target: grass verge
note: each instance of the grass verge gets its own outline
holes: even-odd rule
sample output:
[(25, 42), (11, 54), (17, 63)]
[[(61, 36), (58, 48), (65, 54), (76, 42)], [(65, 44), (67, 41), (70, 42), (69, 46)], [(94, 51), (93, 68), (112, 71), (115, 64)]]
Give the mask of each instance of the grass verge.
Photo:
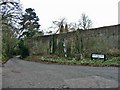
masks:
[(48, 56), (50, 57), (44, 56), (40, 57), (42, 56), (30, 56), (24, 59), (26, 60), (38, 62), (51, 64), (50, 63), (62, 64), (71, 65), (77, 65), (92, 66), (112, 66), (119, 67), (120, 65), (120, 57), (114, 57), (110, 58), (105, 61), (101, 59), (94, 59), (96, 60), (86, 59), (78, 60), (72, 59), (70, 60), (66, 58), (56, 57)]

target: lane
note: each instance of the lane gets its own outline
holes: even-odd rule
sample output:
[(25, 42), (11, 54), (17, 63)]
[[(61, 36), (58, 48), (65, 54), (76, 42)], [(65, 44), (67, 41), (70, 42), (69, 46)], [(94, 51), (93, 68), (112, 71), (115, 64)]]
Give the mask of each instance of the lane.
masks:
[(65, 87), (63, 86), (70, 87), (76, 87), (80, 88), (93, 87), (100, 88), (100, 87), (104, 88), (109, 87), (118, 87), (118, 68), (114, 67), (98, 67), (80, 66), (63, 65), (45, 64), (40, 64), (40, 63), (24, 61), (17, 58), (13, 58), (8, 61), (3, 68), (3, 74), (2, 72), (3, 80), (3, 88), (48, 88)]

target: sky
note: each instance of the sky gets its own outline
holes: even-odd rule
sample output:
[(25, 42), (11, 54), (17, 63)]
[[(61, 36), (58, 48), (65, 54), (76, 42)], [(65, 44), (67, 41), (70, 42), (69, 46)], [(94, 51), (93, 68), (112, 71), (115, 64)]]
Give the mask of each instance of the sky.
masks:
[(35, 11), (40, 20), (39, 22), (41, 26), (41, 30), (42, 29), (46, 31), (48, 30), (48, 28), (52, 26), (52, 21), (58, 20), (63, 17), (65, 17), (66, 18), (68, 23), (73, 22), (78, 22), (80, 18), (82, 13), (84, 13), (92, 20), (93, 24), (93, 28), (97, 28), (98, 27), (114, 25), (118, 24), (118, 3), (120, 0), (20, 0), (21, 4), (22, 4), (24, 9), (28, 8), (32, 8), (36, 10)]

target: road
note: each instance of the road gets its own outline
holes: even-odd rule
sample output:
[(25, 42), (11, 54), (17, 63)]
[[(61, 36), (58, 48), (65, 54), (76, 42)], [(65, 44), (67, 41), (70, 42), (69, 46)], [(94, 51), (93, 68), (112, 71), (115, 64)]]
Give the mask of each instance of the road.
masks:
[(2, 89), (2, 63), (0, 63), (0, 90)]
[(47, 64), (25, 61), (21, 60), (17, 58), (12, 58), (6, 63), (2, 69), (2, 84), (3, 88), (117, 88), (118, 86), (118, 68), (116, 67), (99, 67), (81, 66), (63, 65), (51, 64)]

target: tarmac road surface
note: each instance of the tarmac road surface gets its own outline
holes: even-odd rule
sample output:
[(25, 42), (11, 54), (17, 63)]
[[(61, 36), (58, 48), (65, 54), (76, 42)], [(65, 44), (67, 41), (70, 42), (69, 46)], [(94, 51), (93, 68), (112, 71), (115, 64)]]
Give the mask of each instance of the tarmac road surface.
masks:
[(117, 88), (118, 86), (118, 68), (116, 67), (97, 67), (83, 66), (63, 65), (51, 64), (47, 64), (25, 61), (22, 60), (17, 58), (12, 58), (6, 63), (2, 69), (2, 88)]

